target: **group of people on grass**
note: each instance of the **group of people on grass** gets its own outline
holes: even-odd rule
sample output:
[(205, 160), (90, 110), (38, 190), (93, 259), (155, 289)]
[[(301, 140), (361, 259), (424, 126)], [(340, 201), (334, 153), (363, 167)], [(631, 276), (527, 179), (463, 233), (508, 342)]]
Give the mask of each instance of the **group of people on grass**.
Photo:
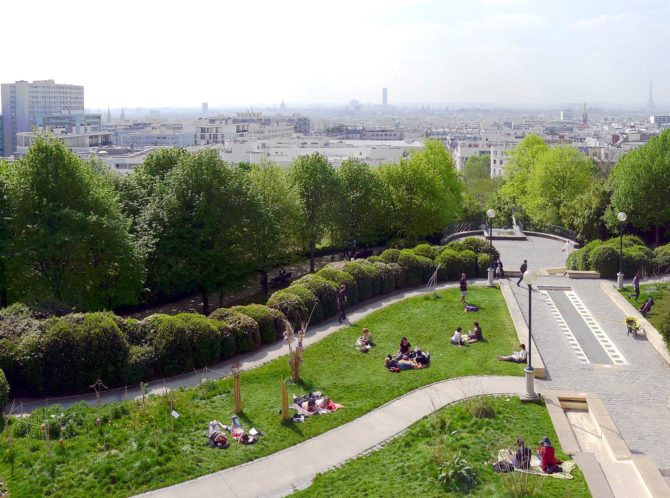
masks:
[(430, 365), (430, 352), (423, 352), (418, 346), (413, 349), (407, 337), (402, 337), (397, 354), (394, 356), (390, 354), (384, 359), (385, 366), (389, 371), (398, 372), (405, 370), (421, 369)]
[(451, 344), (461, 346), (478, 342), (484, 340), (482, 330), (478, 322), (476, 320), (473, 325), (473, 330), (469, 330), (467, 334), (463, 334), (462, 329), (460, 326), (456, 328), (451, 338)]
[(216, 420), (210, 421), (208, 429), (208, 443), (210, 446), (222, 449), (228, 448), (230, 444), (228, 436), (229, 435), (240, 444), (248, 445), (255, 444), (258, 440), (258, 432), (253, 429), (249, 432), (244, 430), (237, 416), (233, 414), (231, 426), (226, 425)]
[[(497, 469), (494, 464), (494, 470), (501, 472), (510, 471), (514, 469), (527, 470), (531, 469), (532, 451), (525, 444), (524, 437), (518, 437), (516, 451), (508, 449), (508, 457), (511, 462), (512, 469), (498, 463)], [(562, 461), (555, 456), (555, 450), (549, 438), (546, 436), (539, 441), (539, 446), (537, 450), (537, 456), (539, 460), (542, 471), (549, 474), (555, 473), (564, 471), (561, 467)]]

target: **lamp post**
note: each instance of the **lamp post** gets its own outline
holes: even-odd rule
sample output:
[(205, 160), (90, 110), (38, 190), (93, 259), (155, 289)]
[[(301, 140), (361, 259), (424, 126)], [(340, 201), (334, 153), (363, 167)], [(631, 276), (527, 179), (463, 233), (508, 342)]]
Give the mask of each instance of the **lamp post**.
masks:
[(488, 218), (490, 247), (489, 254), (491, 261), (491, 263), (488, 269), (488, 286), (493, 288), (494, 284), (493, 280), (494, 274), (494, 263), (492, 255), (492, 229), (493, 219), (496, 215), (496, 211), (490, 207), (486, 213)]
[(624, 223), (627, 219), (627, 215), (624, 211), (617, 213), (617, 218), (619, 222), (620, 240), (619, 268), (619, 272), (617, 274), (617, 287), (619, 290), (623, 289), (624, 278), (623, 267), (623, 255), (622, 257)]
[(525, 392), (521, 395), (521, 399), (525, 401), (533, 401), (538, 399), (538, 396), (535, 391), (534, 382), (534, 369), (532, 366), (532, 287), (535, 283), (537, 279), (537, 275), (533, 270), (528, 270), (523, 275), (523, 281), (528, 285), (528, 333), (527, 356), (528, 359), (527, 366), (524, 371), (525, 372), (526, 386)]

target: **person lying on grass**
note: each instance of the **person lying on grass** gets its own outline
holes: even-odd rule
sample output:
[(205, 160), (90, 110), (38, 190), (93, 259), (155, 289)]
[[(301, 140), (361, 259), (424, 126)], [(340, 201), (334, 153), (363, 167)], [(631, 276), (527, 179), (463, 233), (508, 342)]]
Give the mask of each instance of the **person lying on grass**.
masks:
[(527, 359), (527, 353), (525, 344), (520, 344), (520, 350), (510, 355), (506, 356), (497, 355), (497, 359), (500, 361), (509, 361), (519, 363), (526, 363)]
[(232, 435), (231, 436), (239, 443), (248, 445), (251, 444), (255, 444), (258, 440), (257, 436), (248, 434), (243, 428), (237, 416), (233, 414), (232, 421), (232, 426), (225, 425), (221, 426)]
[(372, 338), (368, 328), (364, 328), (362, 331), (363, 335), (358, 338), (357, 343), (357, 349), (363, 353), (367, 353), (371, 349), (372, 345)]
[[(408, 370), (419, 369), (423, 368), (428, 365), (420, 363), (414, 358), (401, 359), (399, 360), (393, 359), (391, 355), (389, 355), (384, 360), (386, 368), (390, 371), (395, 372), (399, 372), (404, 370)], [(429, 358), (428, 361), (429, 364)]]
[(317, 414), (321, 414), (330, 413), (343, 406), (335, 403), (328, 397), (317, 391), (303, 396), (298, 397), (294, 396), (294, 406), (297, 411), (303, 415), (309, 416)]
[(229, 442), (227, 437), (224, 432), (224, 425), (215, 420), (209, 423), (208, 433), (209, 445), (217, 448), (224, 449), (229, 447)]

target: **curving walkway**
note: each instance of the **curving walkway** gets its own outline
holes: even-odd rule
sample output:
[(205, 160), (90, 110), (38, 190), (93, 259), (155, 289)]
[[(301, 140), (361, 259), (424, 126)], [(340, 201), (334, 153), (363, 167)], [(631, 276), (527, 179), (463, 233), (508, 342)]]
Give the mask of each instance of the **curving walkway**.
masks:
[(169, 498), (199, 498), (215, 496), (256, 497), (284, 496), (309, 486), (315, 475), (326, 471), (368, 451), (376, 449), (380, 444), (397, 435), (418, 421), (445, 406), (478, 395), (495, 395), (519, 393), (523, 390), (525, 380), (521, 377), (493, 376), (472, 376), (442, 381), (413, 391), (382, 406), (348, 423), (294, 446), (257, 460), (169, 487), (149, 492), (138, 496)]

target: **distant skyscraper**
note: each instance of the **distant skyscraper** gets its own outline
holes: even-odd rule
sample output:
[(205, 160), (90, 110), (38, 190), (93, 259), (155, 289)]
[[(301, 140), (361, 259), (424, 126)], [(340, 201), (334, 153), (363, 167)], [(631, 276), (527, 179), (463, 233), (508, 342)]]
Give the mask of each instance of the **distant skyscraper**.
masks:
[(582, 123), (583, 125), (587, 125), (588, 123), (588, 116), (586, 107), (586, 103), (584, 101), (583, 108), (582, 119)]
[(16, 148), (16, 133), (31, 131), (34, 126), (38, 126), (44, 116), (54, 115), (69, 111), (84, 113), (84, 87), (79, 85), (55, 84), (54, 80), (42, 80), (33, 82), (19, 81), (14, 83), (2, 84), (1, 91), (3, 118), (3, 138), (4, 145), (0, 155), (11, 156)]
[(111, 124), (112, 121), (110, 109), (108, 106), (108, 110), (106, 116), (106, 122), (107, 124)]
[(382, 88), (382, 105), (385, 107), (389, 106), (388, 105), (388, 92), (387, 88)]
[(203, 102), (201, 106), (201, 111), (202, 117), (208, 117), (208, 104), (207, 102)]
[(286, 109), (286, 105), (284, 101), (282, 99), (280, 106), (280, 110), (283, 111)]
[(649, 87), (649, 94), (647, 106), (648, 109), (654, 109), (655, 107), (652, 91), (652, 83), (650, 80)]

